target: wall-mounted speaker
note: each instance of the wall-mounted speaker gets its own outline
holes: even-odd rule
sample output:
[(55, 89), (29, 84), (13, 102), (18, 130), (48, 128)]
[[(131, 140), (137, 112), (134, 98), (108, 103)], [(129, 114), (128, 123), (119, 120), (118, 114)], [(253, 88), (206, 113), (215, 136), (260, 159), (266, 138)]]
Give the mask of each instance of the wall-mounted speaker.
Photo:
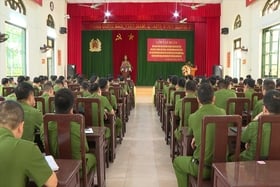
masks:
[(223, 67), (220, 65), (215, 65), (213, 66), (213, 70), (212, 74), (216, 76), (220, 76), (218, 77), (223, 78)]
[(225, 34), (225, 35), (229, 33), (229, 28), (226, 27), (221, 29), (221, 34)]
[(66, 34), (67, 32), (67, 28), (65, 27), (60, 27), (60, 31), (59, 29), (60, 34)]

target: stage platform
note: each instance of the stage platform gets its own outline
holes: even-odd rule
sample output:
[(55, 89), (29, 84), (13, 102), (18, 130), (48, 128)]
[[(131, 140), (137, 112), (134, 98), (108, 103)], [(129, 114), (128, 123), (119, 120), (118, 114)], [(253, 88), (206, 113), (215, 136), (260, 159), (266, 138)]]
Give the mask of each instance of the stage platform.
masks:
[(136, 104), (139, 103), (153, 103), (153, 87), (151, 86), (135, 86), (135, 96)]

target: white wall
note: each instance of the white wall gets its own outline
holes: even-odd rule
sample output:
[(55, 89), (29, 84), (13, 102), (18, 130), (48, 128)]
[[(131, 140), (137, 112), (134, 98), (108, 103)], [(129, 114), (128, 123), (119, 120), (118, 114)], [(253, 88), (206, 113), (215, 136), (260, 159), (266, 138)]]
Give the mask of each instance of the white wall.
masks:
[[(229, 35), (221, 35), (221, 51), (220, 61), (224, 68), (224, 75), (232, 75), (233, 51), (233, 41), (238, 38), (241, 38), (242, 44), (240, 45), (248, 48), (248, 52), (242, 54), (242, 58), (246, 60), (247, 63), (241, 65), (241, 76), (245, 77), (247, 74), (251, 74), (253, 78), (257, 79), (257, 78), (261, 77), (261, 53), (262, 31), (263, 29), (276, 24), (280, 24), (280, 10), (277, 11), (269, 15), (262, 17), (261, 14), (263, 8), (267, 0), (259, 0), (254, 3), (248, 7), (245, 6), (245, 0), (223, 0), (221, 7), (221, 15), (222, 13), (221, 22), (221, 27), (229, 27)], [(241, 28), (233, 30), (234, 23), (235, 19), (238, 14), (241, 16), (242, 25)], [(226, 67), (227, 56), (227, 52), (230, 52), (231, 56), (231, 64), (230, 69)]]
[[(46, 22), (48, 14), (51, 14), (54, 19), (55, 25), (55, 46), (54, 50), (55, 54), (54, 61), (55, 59), (56, 68), (55, 73), (58, 75), (65, 75), (67, 68), (67, 34), (59, 34), (59, 27), (67, 27), (67, 21), (64, 16), (66, 13), (66, 5), (65, 0), (52, 0), (54, 3), (54, 9), (52, 12), (50, 9), (50, 0), (43, 0), (43, 6), (40, 6), (31, 0), (22, 0), (26, 8), (26, 15), (21, 14), (11, 9), (7, 6), (5, 6), (4, 1), (0, 1), (0, 32), (5, 33), (5, 21), (11, 22), (11, 23), (22, 26), (26, 28), (27, 44), (27, 75), (32, 78), (39, 75), (47, 75), (47, 64), (42, 64), (42, 58), (46, 61), (47, 53), (41, 53), (40, 48), (43, 44), (47, 44), (47, 35), (48, 35)], [(0, 44), (0, 61), (1, 67), (5, 67), (5, 48), (6, 42)], [(61, 60), (62, 64), (59, 66), (57, 66), (57, 51), (61, 49)], [(5, 68), (0, 68), (0, 78), (6, 77), (6, 72)], [(16, 17), (21, 20), (18, 24), (11, 17)]]

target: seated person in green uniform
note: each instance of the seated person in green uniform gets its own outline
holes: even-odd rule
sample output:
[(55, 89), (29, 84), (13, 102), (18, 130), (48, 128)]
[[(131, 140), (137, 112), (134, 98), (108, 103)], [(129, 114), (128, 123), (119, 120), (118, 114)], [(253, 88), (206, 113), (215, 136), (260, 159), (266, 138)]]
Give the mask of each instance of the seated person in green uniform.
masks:
[[(250, 99), (251, 102), (255, 102), (254, 103), (254, 105), (255, 105), (257, 101), (256, 99), (253, 101), (251, 100), (252, 98), (252, 94), (256, 91), (254, 90), (255, 84), (255, 80), (251, 78), (248, 78), (244, 80), (244, 93), (246, 98)], [(247, 109), (247, 105), (246, 108), (244, 109)]]
[(176, 101), (179, 99), (180, 99), (178, 95), (175, 99), (175, 102), (174, 100), (174, 96), (175, 91), (184, 91), (185, 91), (185, 89), (186, 79), (184, 77), (180, 77), (179, 79), (178, 77), (177, 85), (176, 83), (175, 89), (176, 90), (174, 91), (171, 91), (170, 100), (170, 104), (175, 103), (176, 105)]
[(82, 97), (87, 97), (91, 95), (89, 91), (89, 88), (90, 84), (86, 81), (84, 81), (81, 83), (80, 90), (82, 93)]
[[(70, 90), (66, 88), (62, 88), (57, 92), (55, 94), (55, 110), (57, 114), (73, 114), (74, 98), (74, 96)], [(72, 158), (75, 159), (79, 159), (81, 158), (80, 147), (80, 124), (75, 123), (77, 122), (72, 122), (71, 125), (71, 142)], [(57, 134), (57, 126), (55, 122), (50, 122), (48, 130), (49, 130), (50, 144), (50, 148), (51, 154), (55, 157), (56, 157), (58, 153), (57, 142), (57, 136), (59, 136), (59, 134)], [(96, 165), (96, 159), (94, 154), (90, 153), (86, 153), (87, 167), (87, 172), (94, 168)], [(90, 151), (89, 150), (89, 149), (87, 141), (86, 139), (85, 142), (86, 152)], [(44, 134), (42, 129), (41, 138), (43, 141)]]
[[(101, 95), (101, 91), (100, 87), (98, 83), (92, 83), (89, 89), (89, 90), (91, 94), (88, 98), (99, 98), (101, 101), (101, 126), (104, 126), (104, 117), (105, 119), (107, 118), (107, 114), (112, 114), (114, 115), (115, 113), (112, 106), (107, 98)], [(93, 119), (93, 126), (97, 126), (99, 125), (97, 119), (98, 121), (97, 113), (93, 113), (92, 115), (94, 116)], [(106, 139), (108, 139), (109, 138), (111, 133), (109, 128), (106, 128), (105, 135)], [(94, 110), (97, 111), (97, 109)], [(97, 106), (92, 106), (95, 107)]]
[[(175, 106), (175, 115), (180, 117), (180, 123), (178, 128), (174, 130), (174, 135), (177, 140), (177, 141), (181, 140), (182, 136), (181, 131), (182, 133), (182, 126), (184, 126), (188, 127), (188, 119), (190, 114), (191, 108), (191, 104), (186, 102), (185, 107), (184, 124), (182, 124), (182, 102), (183, 98), (178, 100), (177, 99)], [(193, 80), (190, 80), (186, 82), (185, 87), (185, 91), (186, 93), (185, 98), (196, 98), (197, 82)]]
[(17, 100), (21, 105), (24, 111), (24, 130), (22, 138), (23, 139), (31, 141), (34, 141), (35, 133), (35, 131), (38, 131), (41, 127), (43, 122), (43, 118), (42, 114), (38, 109), (34, 108), (35, 104), (34, 93), (34, 89), (32, 85), (26, 82), (21, 82), (15, 89), (15, 95), (16, 93)]
[[(117, 110), (117, 101), (116, 96), (110, 93), (109, 90), (109, 84), (108, 80), (104, 78), (100, 78), (98, 82), (99, 86), (100, 86), (101, 92), (104, 91), (109, 93), (110, 94), (109, 98), (107, 98), (112, 106), (114, 110), (115, 113)], [(118, 117), (117, 116), (115, 122), (116, 128), (116, 132), (117, 136), (122, 136), (120, 135), (122, 127), (122, 122), (120, 118)]]
[(39, 78), (38, 77), (34, 77), (33, 82), (34, 94), (35, 96), (39, 96), (40, 95), (41, 87), (41, 82)]
[(58, 79), (55, 81), (54, 87), (53, 85), (54, 91), (55, 92), (64, 87), (64, 84), (62, 80)]
[[(271, 79), (266, 79), (263, 81), (262, 92), (263, 96), (270, 90), (274, 90), (275, 88), (275, 82)], [(256, 104), (255, 103), (254, 108), (252, 112), (252, 119), (253, 119), (263, 111), (263, 99), (259, 100), (258, 100)]]
[(3, 87), (8, 87), (9, 85), (9, 79), (7, 78), (2, 78), (0, 88), (0, 96), (2, 96), (6, 94), (4, 93), (3, 92)]
[[(258, 122), (256, 118), (255, 121), (250, 122), (242, 132), (241, 139), (241, 141), (245, 143), (245, 148), (246, 148), (240, 155), (240, 159), (244, 161), (253, 160), (255, 159), (255, 155), (257, 142), (258, 126)], [(276, 90), (270, 90), (264, 95), (263, 102), (263, 111), (262, 115), (279, 115), (280, 113), (280, 92)], [(271, 129), (269, 124), (266, 124), (263, 126), (262, 143), (261, 157), (264, 158), (268, 155), (268, 147), (270, 139), (270, 133)]]
[[(51, 112), (49, 110), (49, 98), (54, 96), (54, 90), (52, 85), (51, 82), (48, 82), (44, 84), (43, 87), (43, 92), (41, 96), (39, 97), (43, 97), (45, 101), (45, 112), (47, 113)], [(38, 102), (37, 108), (41, 109), (40, 108), (39, 103)], [(54, 110), (55, 109), (51, 110), (54, 111)]]
[(0, 171), (1, 175), (0, 176), (1, 186), (6, 187), (25, 187), (28, 179), (32, 179), (36, 184), (38, 186), (42, 186), (53, 187), (57, 186), (57, 178), (55, 173), (51, 169), (40, 151), (36, 145), (32, 142), (21, 139), (23, 132), (24, 128), (24, 113), (22, 107), (15, 101), (5, 101), (0, 104), (0, 148), (1, 152), (0, 157)]
[[(218, 90), (214, 92), (215, 100), (215, 104), (216, 106), (224, 109), (225, 110), (226, 110), (227, 104), (227, 100), (230, 98), (235, 98), (237, 97), (235, 91), (230, 89), (230, 82), (228, 80), (224, 79), (220, 79), (218, 82)], [(230, 114), (233, 114), (234, 112), (234, 105), (231, 105), (230, 108)]]
[[(200, 155), (201, 136), (202, 120), (205, 115), (226, 115), (225, 111), (214, 104), (214, 93), (213, 89), (211, 85), (207, 83), (204, 83), (199, 86), (197, 94), (198, 96), (198, 101), (202, 106), (194, 113), (189, 116), (189, 133), (194, 135), (191, 145), (194, 150), (193, 156), (179, 156), (174, 159), (173, 165), (175, 173), (177, 179), (178, 187), (188, 187), (188, 175), (197, 176), (198, 172), (198, 167), (199, 167), (198, 163)], [(206, 139), (205, 165), (210, 167), (204, 167), (204, 178), (211, 178), (211, 169), (213, 153), (213, 144), (208, 142), (214, 142), (214, 126), (210, 126), (207, 130)]]
[[(178, 82), (178, 76), (177, 75), (173, 75), (171, 78), (171, 84), (169, 88), (175, 88), (176, 90), (176, 86)], [(167, 102), (168, 100), (170, 105), (171, 103), (171, 99), (174, 94), (175, 90), (171, 90), (170, 93), (168, 88), (167, 93), (167, 98), (166, 96), (167, 100)]]

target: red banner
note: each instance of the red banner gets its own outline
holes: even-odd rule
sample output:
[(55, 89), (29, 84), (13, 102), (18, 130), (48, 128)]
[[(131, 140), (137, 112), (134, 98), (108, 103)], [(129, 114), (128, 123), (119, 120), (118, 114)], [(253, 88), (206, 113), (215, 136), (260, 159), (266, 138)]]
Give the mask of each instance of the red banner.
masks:
[(42, 6), (42, 1), (44, 0), (32, 0), (34, 1), (41, 6)]
[(246, 0), (246, 7), (255, 2), (257, 0)]
[(148, 38), (147, 43), (147, 61), (150, 62), (185, 62), (186, 60), (186, 41), (185, 39), (181, 39), (161, 38)]

